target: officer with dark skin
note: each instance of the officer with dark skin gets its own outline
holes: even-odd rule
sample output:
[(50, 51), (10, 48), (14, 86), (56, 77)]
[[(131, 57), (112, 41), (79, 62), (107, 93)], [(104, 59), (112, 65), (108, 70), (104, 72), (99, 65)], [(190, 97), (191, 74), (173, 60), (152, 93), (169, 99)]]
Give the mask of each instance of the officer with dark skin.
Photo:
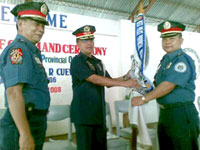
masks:
[(151, 92), (143, 96), (136, 97), (132, 98), (132, 107), (142, 105), (146, 103), (151, 100), (156, 99), (160, 107), (160, 112), (158, 126), (158, 135), (160, 150), (198, 150), (199, 123), (199, 119), (197, 110), (194, 104), (195, 96), (195, 85), (196, 73), (195, 66), (194, 62), (191, 57), (184, 52), (181, 47), (183, 40), (181, 32), (185, 30), (185, 25), (178, 22), (170, 21), (166, 21), (158, 25), (158, 31), (161, 32), (162, 44), (163, 49), (166, 53), (163, 57), (158, 68), (157, 72), (155, 76), (155, 84), (156, 88)]
[(94, 26), (90, 25), (86, 25), (79, 28), (72, 34), (76, 36), (77, 45), (80, 49), (80, 53), (76, 56), (73, 59), (70, 67), (72, 78), (73, 97), (71, 105), (70, 113), (72, 122), (74, 122), (76, 130), (77, 150), (107, 150), (106, 137), (105, 100), (105, 95), (104, 86), (111, 87), (115, 86), (130, 87), (134, 87), (139, 88), (139, 85), (135, 79), (128, 79), (129, 74), (128, 73), (122, 77), (116, 78), (111, 78), (109, 74), (106, 70), (104, 65), (101, 60), (92, 55), (94, 48), (94, 33), (96, 30)]
[(46, 4), (42, 2), (28, 2), (21, 4), (17, 5), (12, 9), (11, 13), (17, 17), (17, 36), (11, 44), (5, 48), (0, 57), (0, 74), (3, 80), (5, 87), (5, 92), (6, 105), (7, 109), (4, 116), (0, 121), (0, 150), (42, 150), (47, 125), (46, 118), (50, 102), (50, 96), (48, 88), (48, 82), (44, 67), (43, 68), (41, 57), (41, 53), (39, 49), (34, 45), (40, 41), (44, 33), (44, 27), (49, 24), (46, 19), (49, 10)]

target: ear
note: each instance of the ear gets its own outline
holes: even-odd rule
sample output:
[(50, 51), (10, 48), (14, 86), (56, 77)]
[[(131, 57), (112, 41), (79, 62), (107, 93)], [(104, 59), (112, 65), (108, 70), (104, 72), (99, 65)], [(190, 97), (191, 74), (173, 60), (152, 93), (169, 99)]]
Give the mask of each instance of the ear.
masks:
[(17, 22), (18, 29), (22, 24), (22, 20), (20, 18)]
[(181, 40), (181, 46), (183, 43), (184, 39), (182, 37)]

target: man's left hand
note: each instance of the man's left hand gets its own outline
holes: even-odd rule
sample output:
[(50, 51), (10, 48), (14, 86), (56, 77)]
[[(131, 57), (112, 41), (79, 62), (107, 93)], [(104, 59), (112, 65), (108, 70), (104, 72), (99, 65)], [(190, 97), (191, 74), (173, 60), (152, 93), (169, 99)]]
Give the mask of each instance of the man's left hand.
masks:
[(137, 97), (133, 97), (131, 100), (131, 105), (132, 107), (137, 106), (143, 105), (145, 103), (142, 99), (142, 96), (135, 96)]

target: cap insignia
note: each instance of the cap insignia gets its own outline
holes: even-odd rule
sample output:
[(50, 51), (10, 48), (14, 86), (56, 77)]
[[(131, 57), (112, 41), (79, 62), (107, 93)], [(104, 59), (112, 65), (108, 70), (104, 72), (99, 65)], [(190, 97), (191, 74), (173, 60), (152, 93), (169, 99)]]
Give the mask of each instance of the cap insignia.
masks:
[(90, 28), (91, 27), (88, 26), (84, 27), (84, 32), (90, 32)]
[(166, 21), (163, 26), (164, 29), (170, 29), (171, 27), (171, 23), (167, 21)]
[(43, 4), (40, 9), (42, 13), (42, 14), (47, 15), (47, 5), (45, 4)]

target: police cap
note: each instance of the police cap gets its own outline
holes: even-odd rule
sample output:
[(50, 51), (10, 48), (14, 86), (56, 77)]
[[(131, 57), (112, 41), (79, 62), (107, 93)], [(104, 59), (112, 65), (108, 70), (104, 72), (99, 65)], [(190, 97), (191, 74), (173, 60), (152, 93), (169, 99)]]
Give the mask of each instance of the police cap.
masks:
[(178, 34), (183, 33), (181, 32), (185, 30), (185, 25), (182, 24), (178, 22), (172, 21), (165, 21), (159, 24), (157, 29), (158, 29), (159, 32), (161, 32), (161, 38), (169, 37), (174, 36), (176, 36)]
[(96, 32), (95, 26), (90, 25), (86, 25), (84, 26), (79, 28), (72, 33), (72, 34), (76, 36), (77, 39), (94, 39), (95, 38), (94, 35), (95, 30)]
[(43, 2), (26, 2), (15, 6), (11, 11), (11, 13), (15, 16), (19, 18), (29, 18), (42, 23), (46, 25), (49, 25), (48, 21), (46, 19), (47, 14), (48, 16), (49, 11), (48, 6)]

